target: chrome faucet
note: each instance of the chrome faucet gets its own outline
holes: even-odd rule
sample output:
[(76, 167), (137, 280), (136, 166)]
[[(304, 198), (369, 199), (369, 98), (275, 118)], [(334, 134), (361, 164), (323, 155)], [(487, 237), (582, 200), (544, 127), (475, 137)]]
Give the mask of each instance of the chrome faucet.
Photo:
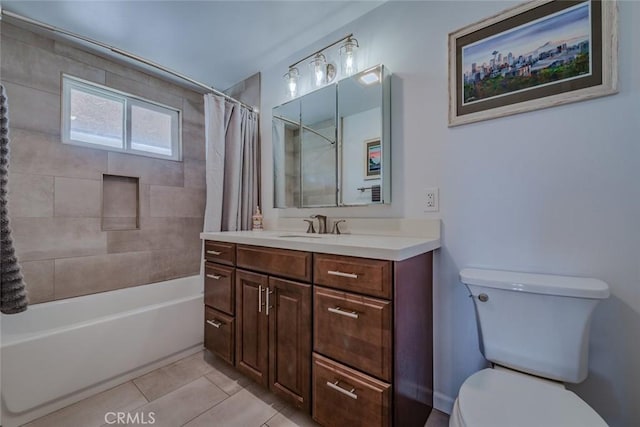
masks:
[(310, 218), (317, 218), (318, 220), (318, 234), (326, 234), (328, 233), (327, 228), (327, 216), (323, 215), (317, 214), (315, 215), (311, 215)]

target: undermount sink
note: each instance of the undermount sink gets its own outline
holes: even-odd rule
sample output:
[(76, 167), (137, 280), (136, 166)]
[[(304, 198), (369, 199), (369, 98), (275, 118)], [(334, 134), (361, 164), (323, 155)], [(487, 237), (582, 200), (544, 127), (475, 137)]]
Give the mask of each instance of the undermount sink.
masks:
[(313, 238), (318, 239), (322, 238), (322, 236), (310, 234), (283, 234), (276, 237), (283, 238)]

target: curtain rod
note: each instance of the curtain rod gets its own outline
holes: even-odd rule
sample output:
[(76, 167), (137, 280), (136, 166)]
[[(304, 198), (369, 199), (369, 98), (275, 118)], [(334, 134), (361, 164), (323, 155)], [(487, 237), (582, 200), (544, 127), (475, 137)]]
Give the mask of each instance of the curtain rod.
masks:
[(323, 135), (314, 129), (302, 124), (301, 122), (297, 122), (293, 120), (277, 115), (274, 114), (272, 117), (280, 120), (287, 123), (301, 127), (304, 130), (311, 131), (309, 132), (313, 133), (329, 142), (332, 146), (336, 142)]
[(206, 84), (200, 82), (185, 75), (163, 66), (159, 64), (136, 55), (126, 51), (87, 37), (26, 17), (4, 9), (0, 8), (0, 18), (4, 15), (50, 31), (66, 35), (103, 48), (120, 55), (134, 60), (189, 82), (194, 85), (221, 96), (229, 100), (247, 108), (251, 111), (258, 111), (255, 107), (246, 104)]

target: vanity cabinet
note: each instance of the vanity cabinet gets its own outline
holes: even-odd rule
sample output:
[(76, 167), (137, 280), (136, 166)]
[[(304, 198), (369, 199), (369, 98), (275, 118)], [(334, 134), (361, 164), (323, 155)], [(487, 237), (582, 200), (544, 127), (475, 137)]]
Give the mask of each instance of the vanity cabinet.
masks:
[(205, 313), (204, 326), (204, 346), (209, 350), (230, 364), (235, 364), (235, 267), (235, 244), (211, 241), (205, 241), (204, 292)]
[[(298, 281), (311, 278), (311, 253), (238, 245), (237, 249), (236, 298), (237, 327), (236, 340), (237, 369), (246, 375), (297, 407), (309, 411), (310, 405), (311, 338), (311, 284)], [(293, 280), (275, 276), (276, 274), (297, 279)]]
[(314, 419), (323, 426), (372, 426), (423, 427), (428, 417), (433, 403), (432, 360), (432, 251), (398, 261), (328, 254), (244, 244), (207, 241), (205, 245), (205, 346), (220, 357), (234, 364), (239, 371), (299, 408), (311, 413)]
[(312, 387), (313, 393), (312, 414), (314, 419), (323, 426), (338, 426), (342, 425), (420, 427), (425, 424), (432, 407), (432, 254), (428, 252), (402, 261), (373, 260), (364, 258), (319, 254), (314, 254), (314, 313), (313, 317), (314, 345), (312, 372)]

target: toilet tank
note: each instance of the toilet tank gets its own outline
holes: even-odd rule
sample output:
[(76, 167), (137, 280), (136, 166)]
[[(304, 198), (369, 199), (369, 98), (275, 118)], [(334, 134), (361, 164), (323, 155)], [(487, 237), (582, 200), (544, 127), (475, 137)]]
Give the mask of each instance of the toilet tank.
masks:
[(467, 268), (460, 271), (460, 279), (468, 288), (473, 298), (477, 317), (481, 351), (487, 360), (506, 367), (542, 377), (564, 382), (581, 383), (588, 375), (588, 346), (591, 315), (598, 301), (609, 297), (609, 286), (604, 282), (597, 279)]

